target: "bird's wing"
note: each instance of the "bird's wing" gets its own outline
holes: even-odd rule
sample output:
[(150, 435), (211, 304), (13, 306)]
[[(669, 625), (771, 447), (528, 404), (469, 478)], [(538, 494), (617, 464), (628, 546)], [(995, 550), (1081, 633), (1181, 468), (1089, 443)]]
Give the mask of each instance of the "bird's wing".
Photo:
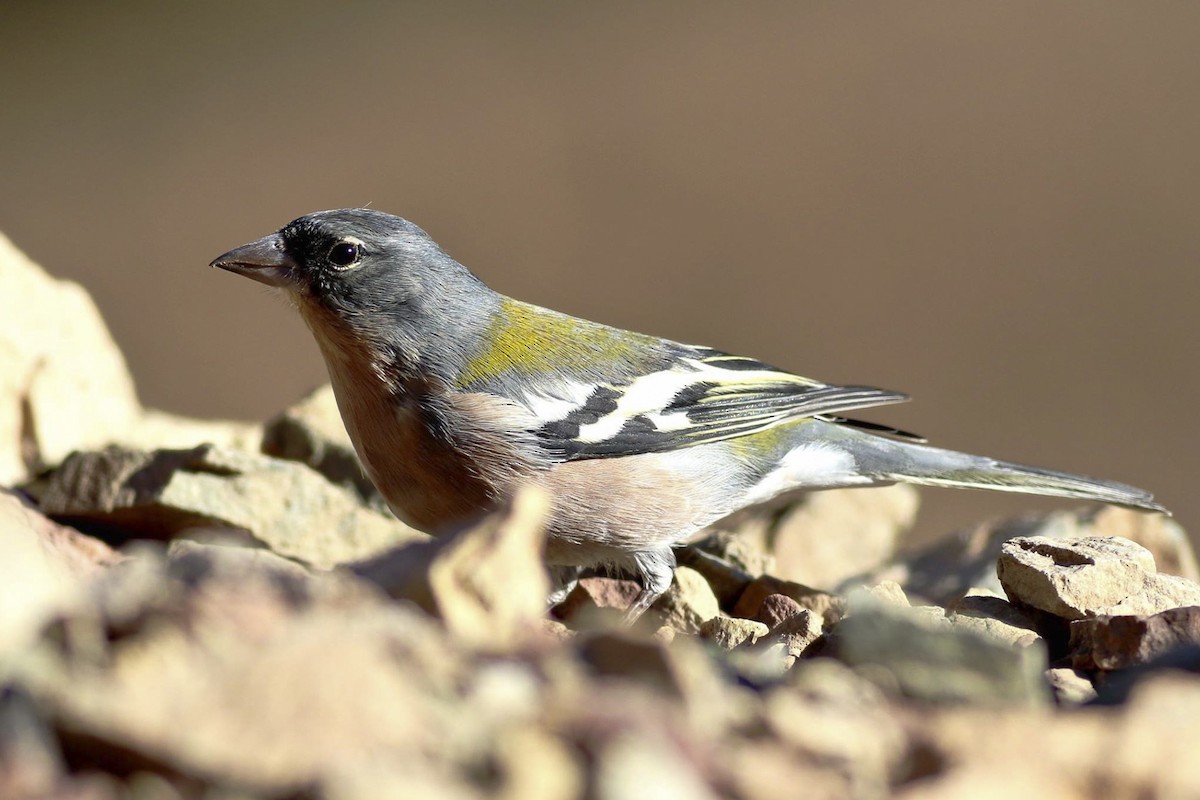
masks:
[(855, 409), (905, 401), (909, 398), (901, 393), (866, 386), (833, 386), (784, 372), (758, 361), (704, 348), (682, 347), (678, 355), (658, 369), (609, 383), (567, 381), (525, 392), (522, 401), (542, 423), (535, 433), (543, 447), (562, 460), (614, 457), (669, 450), (751, 434), (796, 418), (831, 415)]

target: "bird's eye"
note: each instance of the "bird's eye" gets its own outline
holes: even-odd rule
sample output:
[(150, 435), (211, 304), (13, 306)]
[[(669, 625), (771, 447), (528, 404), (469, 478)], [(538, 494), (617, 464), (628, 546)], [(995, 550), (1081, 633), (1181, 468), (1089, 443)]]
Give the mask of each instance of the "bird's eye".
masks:
[(335, 243), (330, 249), (327, 256), (330, 263), (339, 268), (346, 268), (358, 262), (361, 256), (361, 248), (357, 243), (346, 241)]

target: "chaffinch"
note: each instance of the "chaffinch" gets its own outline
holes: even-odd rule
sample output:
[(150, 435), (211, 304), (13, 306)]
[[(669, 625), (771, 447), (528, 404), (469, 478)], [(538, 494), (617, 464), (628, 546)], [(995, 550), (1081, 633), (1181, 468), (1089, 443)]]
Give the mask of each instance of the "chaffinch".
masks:
[(524, 481), (542, 485), (553, 497), (545, 559), (563, 585), (582, 567), (604, 566), (634, 573), (643, 587), (627, 618), (636, 619), (670, 584), (675, 564), (672, 547), (733, 512), (795, 491), (895, 483), (978, 488), (1085, 499), (1162, 512), (1149, 493), (1131, 486), (926, 446), (910, 434), (841, 416), (858, 409), (908, 400), (902, 393), (864, 386), (836, 386), (787, 373), (759, 361), (606, 326), (515, 300), (493, 291), (410, 222), (373, 209), (324, 211), (299, 218), (275, 233), (222, 255), (211, 264), (288, 292), (324, 356), (343, 420), (366, 472), (400, 520), (433, 534), (464, 524), (493, 508)]

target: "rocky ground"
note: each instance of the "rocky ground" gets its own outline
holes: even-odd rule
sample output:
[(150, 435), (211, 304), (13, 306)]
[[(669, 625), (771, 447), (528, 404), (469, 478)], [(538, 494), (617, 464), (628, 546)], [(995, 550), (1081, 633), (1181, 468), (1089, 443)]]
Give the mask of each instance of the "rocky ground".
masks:
[(735, 520), (681, 553), (674, 585), (634, 631), (614, 624), (636, 588), (618, 576), (592, 575), (547, 615), (547, 577), (538, 559), (546, 498), (529, 492), (478, 526), (435, 542), (392, 519), (359, 472), (326, 388), (262, 425), (183, 419), (141, 407), (121, 357), (90, 300), (78, 286), (55, 281), (0, 239), (0, 487), (0, 611), (0, 798), (502, 798), (509, 800), (664, 798), (939, 798), (1040, 797), (1183, 798), (1200, 796), (1200, 588), (1196, 560), (1180, 527), (1164, 517), (1098, 508), (988, 524), (897, 556), (918, 504), (908, 487), (819, 493), (794, 507)]

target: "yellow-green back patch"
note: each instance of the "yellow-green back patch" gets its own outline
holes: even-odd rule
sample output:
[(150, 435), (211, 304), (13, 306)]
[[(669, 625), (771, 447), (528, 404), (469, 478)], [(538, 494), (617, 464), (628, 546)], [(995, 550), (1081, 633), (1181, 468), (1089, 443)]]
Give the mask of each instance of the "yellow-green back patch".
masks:
[(511, 372), (530, 374), (560, 370), (602, 372), (622, 364), (639, 363), (652, 359), (661, 345), (658, 339), (575, 318), (508, 298), (502, 298), (500, 311), (490, 325), (486, 338), (487, 346), (468, 362), (458, 382), (460, 387), (502, 376)]

